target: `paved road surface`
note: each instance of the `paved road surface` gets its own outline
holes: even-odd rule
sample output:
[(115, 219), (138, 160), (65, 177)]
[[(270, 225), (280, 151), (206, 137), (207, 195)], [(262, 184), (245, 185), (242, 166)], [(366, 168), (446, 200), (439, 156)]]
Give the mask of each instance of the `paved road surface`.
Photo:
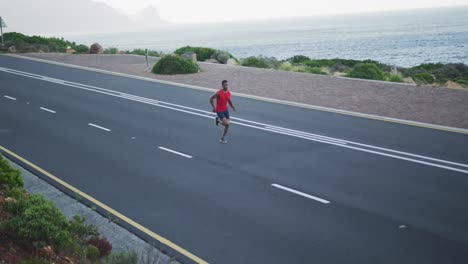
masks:
[(208, 101), (210, 93), (202, 91), (63, 67), (0, 55), (0, 145), (8, 148), (153, 231), (167, 238), (205, 260), (216, 263), (468, 263), (468, 135), (366, 119), (242, 98), (232, 98), (238, 109), (233, 115), (228, 145), (218, 143), (221, 128), (215, 126)]

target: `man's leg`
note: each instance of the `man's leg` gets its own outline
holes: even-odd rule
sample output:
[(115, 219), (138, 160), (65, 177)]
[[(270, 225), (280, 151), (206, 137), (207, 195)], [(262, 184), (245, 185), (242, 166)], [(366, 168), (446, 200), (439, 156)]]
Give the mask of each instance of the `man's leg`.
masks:
[(227, 134), (230, 123), (229, 125), (229, 119), (225, 118), (224, 117), (221, 121), (223, 126), (224, 126), (224, 129), (222, 139), (224, 139)]

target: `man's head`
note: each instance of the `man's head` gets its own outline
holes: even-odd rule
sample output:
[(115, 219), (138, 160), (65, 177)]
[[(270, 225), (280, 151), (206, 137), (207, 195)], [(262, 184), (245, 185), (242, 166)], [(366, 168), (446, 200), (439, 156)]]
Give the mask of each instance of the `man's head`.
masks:
[(228, 81), (227, 80), (223, 80), (222, 82), (222, 86), (225, 91), (228, 89)]

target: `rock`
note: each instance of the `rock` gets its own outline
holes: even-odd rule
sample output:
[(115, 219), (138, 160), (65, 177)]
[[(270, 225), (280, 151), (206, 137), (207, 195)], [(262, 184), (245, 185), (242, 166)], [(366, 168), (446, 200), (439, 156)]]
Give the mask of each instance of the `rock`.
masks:
[(226, 63), (228, 65), (237, 65), (237, 63), (234, 59), (230, 58), (229, 58)]
[(207, 59), (203, 62), (214, 63), (218, 64), (221, 62), (219, 62), (215, 59)]
[(182, 53), (182, 57), (187, 58), (185, 59), (190, 59), (195, 63), (197, 63), (197, 58), (196, 53), (192, 52), (188, 52), (183, 54)]
[(14, 46), (12, 46), (8, 48), (10, 52), (15, 53), (16, 53), (16, 47)]
[(228, 53), (224, 51), (219, 50), (212, 54), (211, 59), (215, 59), (222, 64), (227, 64), (227, 62), (230, 57)]
[(448, 88), (454, 88), (458, 89), (460, 88), (464, 88), (463, 86), (455, 82), (451, 81), (447, 81), (444, 86)]
[(100, 54), (104, 53), (104, 51), (103, 47), (99, 44), (97, 43), (95, 43), (91, 45), (89, 53), (92, 54)]

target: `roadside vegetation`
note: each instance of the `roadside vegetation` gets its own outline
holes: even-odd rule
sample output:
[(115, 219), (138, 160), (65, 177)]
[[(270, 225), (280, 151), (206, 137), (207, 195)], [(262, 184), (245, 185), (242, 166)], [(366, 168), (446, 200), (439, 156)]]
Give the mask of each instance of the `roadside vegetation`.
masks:
[(233, 59), (237, 62), (238, 61), (233, 55), (226, 51), (213, 49), (214, 48), (201, 47), (197, 47), (185, 46), (180, 48), (179, 48), (174, 51), (174, 54), (181, 55), (185, 54), (186, 53), (195, 53), (197, 57), (197, 61), (203, 62), (207, 60), (213, 59), (222, 64), (226, 64), (229, 59)]
[[(315, 59), (302, 55), (297, 55), (280, 61), (274, 57), (255, 56), (239, 59), (226, 51), (205, 47), (184, 46), (175, 50), (173, 55), (164, 56), (164, 54), (155, 50), (149, 50), (147, 55), (157, 57), (167, 57), (154, 65), (152, 72), (162, 74), (186, 74), (199, 72), (199, 66), (182, 56), (187, 53), (195, 53), (197, 60), (201, 62), (208, 61), (224, 64), (229, 63), (250, 67), (296, 72), (326, 75), (404, 83), (412, 83), (420, 85), (426, 85), (443, 86), (455, 88), (468, 88), (468, 66), (461, 63), (451, 63), (447, 64), (437, 63), (428, 63), (409, 68), (391, 66), (373, 60), (331, 59)], [(34, 52), (67, 52), (77, 54), (89, 53), (89, 46), (67, 41), (62, 38), (51, 38), (36, 36), (27, 36), (20, 33), (5, 33), (5, 47), (0, 52), (15, 52), (19, 53)], [(128, 54), (145, 55), (145, 49), (122, 50), (112, 47), (104, 48), (104, 54)]]
[(450, 82), (462, 87), (468, 88), (468, 66), (461, 63), (448, 63), (450, 64), (434, 63), (423, 64), (410, 68), (396, 67), (384, 64), (371, 60), (367, 60), (331, 59), (312, 59), (306, 56), (301, 55), (297, 55), (284, 60), (278, 60), (273, 57), (265, 57), (263, 56), (251, 57), (241, 60), (241, 65), (250, 67), (267, 68), (286, 71), (309, 73), (325, 75), (329, 75), (382, 81), (415, 83), (421, 85), (437, 85), (442, 86), (446, 85)]
[[(140, 55), (144, 56), (146, 53), (145, 54), (145, 49), (139, 49), (139, 48), (131, 50), (119, 50), (118, 48), (114, 47), (108, 47), (110, 48), (105, 48), (103, 53), (106, 54), (127, 54)], [(148, 50), (148, 56), (156, 57), (160, 57), (162, 54), (162, 53), (155, 50)]]
[(89, 47), (81, 44), (77, 44), (74, 42), (67, 41), (62, 38), (45, 37), (37, 36), (28, 36), (20, 33), (12, 32), (8, 33), (4, 33), (5, 47), (3, 50), (5, 52), (10, 52), (10, 48), (18, 53), (39, 52), (45, 52), (43, 53), (54, 52), (65, 53), (68, 47), (70, 47), (78, 53), (89, 53)]
[(184, 74), (197, 73), (199, 70), (199, 66), (190, 59), (186, 59), (179, 55), (166, 55), (159, 60), (153, 67), (152, 71), (153, 73), (170, 75), (177, 74)]
[(21, 263), (25, 264), (60, 263), (137, 263), (136, 253), (112, 253), (112, 245), (106, 238), (101, 237), (96, 226), (85, 224), (85, 219), (78, 215), (69, 220), (53, 203), (40, 195), (30, 194), (25, 191), (20, 171), (14, 168), (0, 155), (0, 263)]

